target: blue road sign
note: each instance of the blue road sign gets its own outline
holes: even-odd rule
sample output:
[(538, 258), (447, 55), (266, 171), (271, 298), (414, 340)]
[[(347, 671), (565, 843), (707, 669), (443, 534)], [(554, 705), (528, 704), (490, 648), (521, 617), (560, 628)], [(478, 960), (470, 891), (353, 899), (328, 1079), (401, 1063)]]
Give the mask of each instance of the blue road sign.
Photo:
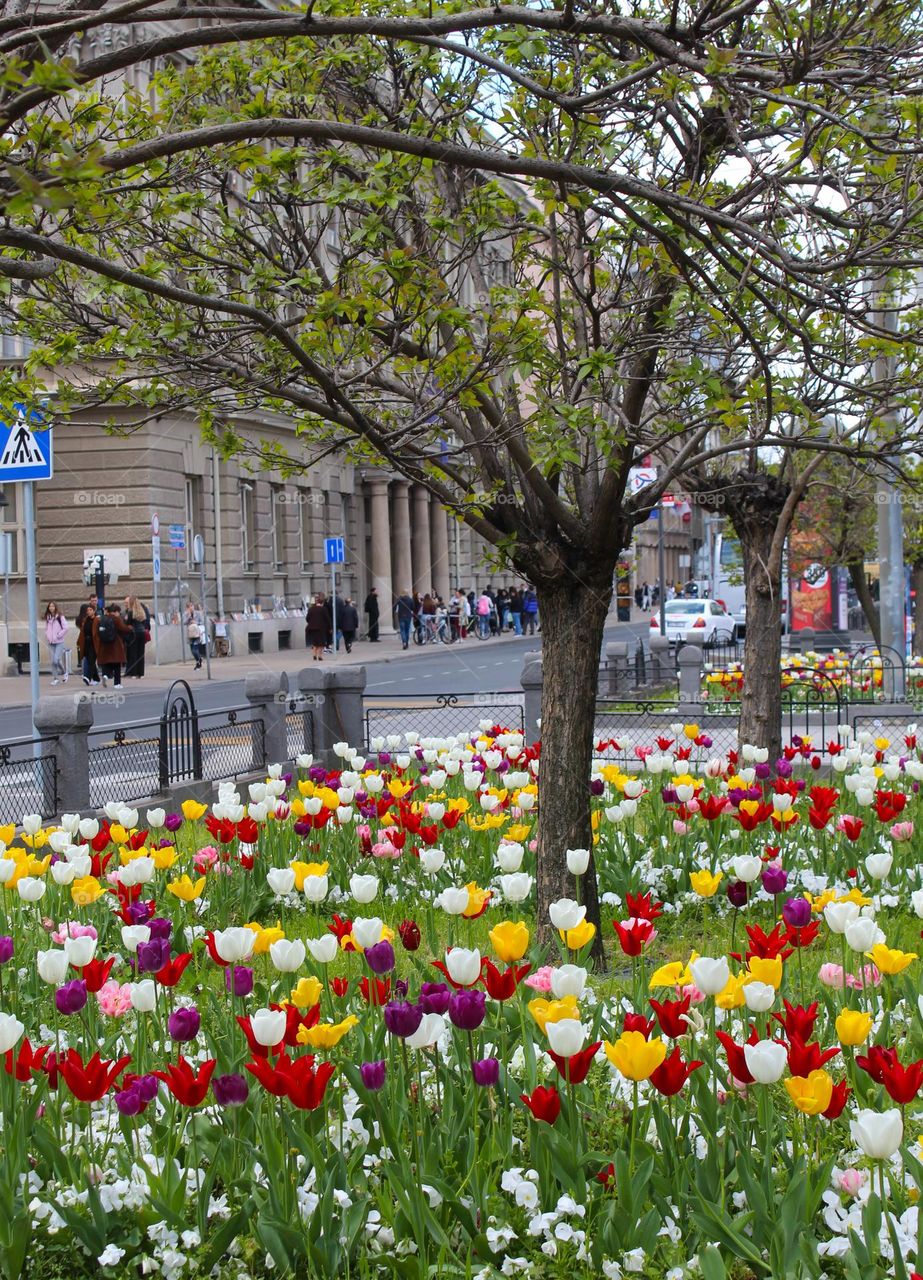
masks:
[(172, 549), (180, 550), (184, 550), (186, 545), (185, 536), (185, 527), (181, 524), (171, 524), (169, 527), (169, 544)]
[(326, 538), (324, 544), (325, 564), (340, 564), (345, 562), (345, 540), (341, 537), (335, 537), (331, 538)]
[(41, 413), (22, 404), (14, 404), (15, 417), (13, 423), (0, 422), (0, 484), (49, 479), (53, 473), (52, 430), (44, 425), (45, 419)]

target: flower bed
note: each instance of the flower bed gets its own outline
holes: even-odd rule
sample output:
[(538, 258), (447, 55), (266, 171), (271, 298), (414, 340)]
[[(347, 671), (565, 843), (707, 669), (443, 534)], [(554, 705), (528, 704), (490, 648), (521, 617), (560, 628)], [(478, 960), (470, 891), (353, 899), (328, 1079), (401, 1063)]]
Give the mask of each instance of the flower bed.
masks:
[[(889, 663), (876, 651), (854, 655), (842, 649), (828, 653), (784, 654), (780, 668), (782, 687), (793, 702), (801, 698), (814, 703), (844, 701), (855, 703), (874, 703), (888, 700), (893, 694), (893, 679)], [(702, 693), (705, 701), (716, 705), (739, 701), (744, 685), (743, 662), (736, 661), (718, 665), (706, 662)], [(905, 697), (917, 704), (923, 695), (923, 659), (914, 655), (905, 667)]]
[(104, 821), (67, 816), (53, 829), (32, 818), (0, 831), (0, 938), (1, 1266), (6, 1276), (444, 1276), (853, 1277), (909, 1280), (920, 1250), (917, 1189), (923, 1180), (916, 1116), (923, 1075), (917, 957), (923, 889), (914, 836), (923, 766), (913, 733), (900, 742), (845, 735), (822, 786), (806, 752), (772, 763), (755, 747), (717, 758), (693, 725), (638, 750), (637, 774), (598, 761), (589, 785), (609, 968), (589, 969), (595, 931), (580, 903), (589, 852), (568, 851), (573, 892), (549, 907), (558, 953), (541, 955), (534, 943), (534, 838), (540, 749), (493, 725), (465, 739), (386, 742), (368, 759), (343, 746), (335, 772), (302, 758), (293, 778), (276, 769), (243, 797), (227, 785), (213, 809), (188, 801), (180, 815), (111, 805)]

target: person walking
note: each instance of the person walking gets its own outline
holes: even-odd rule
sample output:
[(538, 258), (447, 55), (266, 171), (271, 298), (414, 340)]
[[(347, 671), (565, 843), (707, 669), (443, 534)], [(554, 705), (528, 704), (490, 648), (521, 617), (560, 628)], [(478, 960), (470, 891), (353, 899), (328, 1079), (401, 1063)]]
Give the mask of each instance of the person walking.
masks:
[(338, 594), (335, 598), (335, 608), (336, 626), (334, 635), (334, 595), (329, 595), (325, 601), (325, 606), (328, 616), (328, 633), (332, 638), (328, 645), (332, 643), (334, 649), (339, 652), (339, 643), (343, 633), (342, 616), (345, 606), (345, 602)]
[(364, 611), (368, 619), (368, 637), (370, 642), (379, 642), (379, 631), (380, 607), (377, 588), (371, 587), (364, 603)]
[(97, 612), (95, 601), (81, 606), (76, 623), (77, 635), (77, 652), (80, 663), (83, 682), (87, 687), (99, 685), (99, 678), (92, 624)]
[(93, 642), (102, 685), (105, 687), (111, 678), (115, 689), (122, 689), (121, 672), (126, 660), (126, 642), (132, 634), (132, 628), (122, 619), (120, 607), (116, 604), (106, 605), (104, 612), (92, 618), (92, 630)]
[(508, 603), (508, 607), (514, 633), (518, 636), (522, 636), (522, 592), (518, 587), (511, 589)]
[(343, 607), (342, 616), (338, 615), (338, 622), (343, 638), (347, 654), (352, 653), (352, 648), (359, 626), (359, 617), (358, 612), (351, 598), (346, 598)]
[(57, 685), (62, 682), (66, 683), (69, 677), (67, 665), (65, 637), (69, 629), (69, 623), (54, 601), (50, 601), (47, 605), (44, 617), (45, 638), (49, 648), (51, 661), (52, 685)]
[(150, 638), (150, 614), (146, 606), (142, 604), (133, 593), (125, 598), (125, 620), (132, 629), (132, 635), (126, 645), (126, 665), (124, 674), (126, 678), (143, 678), (145, 671), (145, 647)]
[(186, 606), (184, 617), (185, 630), (191, 653), (195, 663), (195, 670), (201, 669), (205, 654), (204, 641), (205, 636), (204, 617), (194, 603), (190, 601)]
[(478, 634), (482, 638), (486, 638), (491, 629), (491, 621), (493, 609), (493, 601), (485, 589), (477, 599), (475, 610), (477, 617)]
[(395, 603), (394, 610), (403, 649), (407, 650), (409, 646), (411, 630), (414, 622), (415, 612), (415, 602), (409, 588), (405, 588)]
[(313, 660), (322, 662), (324, 652), (330, 632), (330, 617), (326, 608), (323, 595), (319, 593), (314, 597), (314, 602), (307, 611), (305, 633), (307, 646), (311, 647)]
[(538, 601), (536, 593), (531, 586), (527, 586), (523, 594), (522, 615), (523, 633), (531, 636), (535, 634), (535, 630), (538, 617)]
[(435, 633), (436, 625), (437, 604), (433, 594), (427, 591), (420, 602), (418, 618), (421, 629), (421, 641), (425, 642), (431, 639)]
[(640, 606), (645, 612), (651, 608), (651, 589), (646, 579), (641, 586), (641, 597)]

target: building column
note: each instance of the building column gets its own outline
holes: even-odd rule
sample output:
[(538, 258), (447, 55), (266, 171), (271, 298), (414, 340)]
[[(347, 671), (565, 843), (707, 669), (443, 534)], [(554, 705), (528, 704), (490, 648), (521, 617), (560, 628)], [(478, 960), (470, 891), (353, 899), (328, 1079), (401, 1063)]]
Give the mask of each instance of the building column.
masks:
[(422, 595), (430, 591), (433, 585), (433, 576), (430, 541), (430, 521), (429, 517), (430, 497), (428, 490), (421, 486), (414, 486), (413, 498), (412, 551), (414, 588)]
[(439, 595), (447, 602), (449, 598), (450, 589), (458, 584), (450, 583), (451, 569), (449, 546), (448, 514), (438, 501), (433, 499), (430, 506), (432, 567), (433, 583)]
[(388, 484), (388, 480), (375, 478), (370, 481), (371, 511), (371, 586), (377, 588), (379, 603), (381, 632), (393, 633), (393, 596)]
[(392, 483), (391, 521), (392, 549), (393, 596), (397, 597), (412, 587), (410, 512), (408, 491), (410, 486), (407, 481), (397, 480)]

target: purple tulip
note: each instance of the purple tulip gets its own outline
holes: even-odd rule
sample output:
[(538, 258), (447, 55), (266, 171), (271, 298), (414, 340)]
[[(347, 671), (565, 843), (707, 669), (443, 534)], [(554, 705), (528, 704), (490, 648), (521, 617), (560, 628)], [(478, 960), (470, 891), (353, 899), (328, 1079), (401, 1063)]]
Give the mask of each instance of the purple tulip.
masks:
[(384, 1013), (385, 1024), (389, 1032), (393, 1035), (401, 1038), (405, 1038), (413, 1034), (418, 1028), (422, 1020), (423, 1014), (422, 1006), (412, 1004), (408, 1002), (391, 1001), (385, 1006)]
[(194, 1040), (198, 1033), (201, 1023), (199, 1012), (195, 1007), (186, 1006), (174, 1010), (169, 1016), (167, 1024), (168, 1035), (175, 1041), (183, 1042)]
[(799, 929), (803, 928), (810, 922), (812, 915), (811, 904), (803, 897), (792, 897), (785, 902), (782, 908), (782, 914), (785, 924), (790, 928)]
[(129, 905), (128, 912), (130, 919), (130, 923), (135, 925), (146, 924), (151, 918), (153, 912), (153, 908), (149, 902), (138, 901)]
[(733, 907), (739, 909), (746, 905), (748, 898), (748, 887), (746, 883), (742, 881), (735, 881), (728, 884), (726, 890), (726, 894), (729, 901)]
[(360, 1076), (365, 1087), (370, 1091), (378, 1091), (384, 1086), (386, 1075), (386, 1064), (384, 1060), (364, 1062), (360, 1067)]
[(477, 1085), (487, 1088), (493, 1087), (498, 1083), (500, 1065), (498, 1059), (491, 1057), (483, 1059), (472, 1061), (471, 1067), (474, 1080)]
[(706, 733), (702, 733), (699, 737), (697, 741), (700, 746), (705, 749), (710, 749), (713, 745), (713, 739)]
[(420, 996), (420, 1001), (425, 1013), (445, 1014), (448, 1010), (451, 993), (447, 985), (440, 982), (435, 983), (426, 982), (421, 985)]
[(117, 1108), (120, 1114), (127, 1117), (132, 1117), (138, 1115), (144, 1110), (146, 1103), (138, 1089), (134, 1085), (115, 1094), (115, 1100)]
[(326, 780), (326, 771), (321, 765), (313, 765), (309, 771), (309, 779), (315, 783), (324, 783)]
[(772, 770), (768, 762), (761, 762), (756, 764), (755, 769), (755, 773), (756, 777), (762, 780), (766, 780), (771, 776)]
[(778, 777), (783, 778), (788, 778), (792, 775), (793, 769), (792, 763), (783, 757), (779, 759), (775, 762), (775, 770)]
[(170, 958), (170, 940), (165, 938), (153, 938), (147, 942), (139, 944), (137, 951), (137, 962), (139, 972), (149, 972), (156, 973), (168, 963)]
[(249, 1088), (246, 1080), (240, 1073), (231, 1073), (213, 1077), (211, 1085), (216, 1102), (223, 1107), (231, 1107), (240, 1106), (247, 1102), (249, 1094)]
[(245, 997), (251, 994), (254, 986), (254, 969), (244, 966), (231, 966), (224, 969), (226, 991), (231, 992), (233, 983), (233, 993), (235, 997)]
[(58, 1012), (64, 1015), (76, 1013), (83, 1009), (87, 1003), (87, 989), (85, 981), (81, 979), (75, 979), (62, 985), (55, 993), (55, 1002)]
[(589, 786), (590, 794), (595, 797), (601, 796), (604, 793), (605, 785), (602, 779), (591, 779)]
[(749, 788), (735, 787), (728, 790), (727, 795), (731, 805), (737, 808), (741, 802), (749, 797)]
[(157, 1095), (160, 1083), (157, 1077), (152, 1074), (147, 1074), (134, 1081), (131, 1087), (137, 1090), (140, 1094), (145, 1104), (153, 1100)]
[(365, 959), (373, 973), (380, 975), (388, 973), (395, 967), (395, 953), (390, 940), (384, 939), (364, 950)]
[(14, 946), (12, 937), (8, 935), (0, 936), (0, 964), (8, 963), (12, 959), (14, 952)]
[(175, 847), (174, 842), (164, 837), (159, 840), (157, 846), (158, 849), (173, 848)]
[(450, 997), (448, 1010), (450, 1019), (455, 1026), (462, 1030), (472, 1031), (478, 1028), (484, 1020), (486, 1013), (486, 996), (484, 992), (478, 990), (468, 989), (458, 991)]
[(168, 919), (160, 917), (156, 917), (149, 920), (150, 936), (150, 940), (170, 939), (172, 934), (172, 922)]
[(763, 887), (768, 894), (775, 896), (783, 892), (787, 886), (788, 878), (787, 872), (781, 867), (770, 864), (763, 871), (761, 877)]
[(165, 828), (171, 832), (177, 832), (182, 826), (184, 821), (182, 815), (173, 813), (166, 816), (164, 824)]
[(302, 819), (298, 819), (293, 825), (294, 833), (300, 837), (304, 837), (310, 834), (312, 827), (309, 821)]
[(675, 787), (664, 787), (661, 791), (661, 797), (664, 804), (674, 804), (678, 803), (678, 796)]
[(394, 987), (393, 988), (396, 999), (404, 999), (407, 997), (409, 990), (409, 984), (406, 980), (398, 979), (394, 983)]
[(391, 754), (387, 752), (380, 752), (378, 758), (380, 765), (385, 766), (391, 763)]

